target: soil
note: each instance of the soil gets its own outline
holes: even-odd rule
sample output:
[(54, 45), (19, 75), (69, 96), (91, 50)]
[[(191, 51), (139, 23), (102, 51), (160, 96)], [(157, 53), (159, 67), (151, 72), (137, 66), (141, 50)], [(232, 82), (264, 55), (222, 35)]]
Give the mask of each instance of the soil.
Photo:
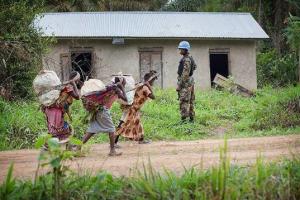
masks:
[[(112, 157), (108, 156), (109, 147), (108, 144), (96, 144), (90, 146), (84, 157), (78, 157), (73, 160), (66, 163), (72, 170), (81, 174), (88, 173), (95, 174), (100, 171), (104, 170), (109, 172), (116, 176), (131, 176), (135, 174), (136, 170), (143, 170), (143, 165), (147, 167), (150, 164), (155, 170), (160, 171), (167, 169), (174, 171), (176, 173), (181, 173), (187, 168), (195, 167), (200, 169), (204, 169), (219, 163), (219, 151), (221, 146), (224, 146), (224, 140), (220, 139), (214, 140), (180, 141), (167, 141), (153, 142), (149, 144), (138, 144), (134, 142), (124, 142), (119, 144), (123, 147), (117, 150), (123, 152), (122, 156)], [(266, 162), (275, 161), (285, 158), (290, 158), (300, 152), (300, 135), (290, 135), (288, 136), (262, 137), (233, 139), (228, 139), (228, 155), (232, 164), (245, 165), (250, 165), (256, 162), (257, 156), (262, 156)], [(22, 179), (33, 179), (37, 171), (39, 150), (15, 150), (13, 151), (4, 151), (0, 152), (0, 183), (4, 180), (10, 163), (14, 163), (14, 169), (13, 176)], [(49, 169), (43, 168), (38, 171), (38, 174), (46, 173)]]

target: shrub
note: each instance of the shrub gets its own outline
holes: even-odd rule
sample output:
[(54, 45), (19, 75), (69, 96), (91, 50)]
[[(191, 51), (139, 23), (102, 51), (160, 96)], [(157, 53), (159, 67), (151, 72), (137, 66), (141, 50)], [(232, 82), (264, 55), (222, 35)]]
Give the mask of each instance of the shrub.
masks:
[(42, 11), (43, 1), (35, 0), (0, 0), (0, 69), (0, 95), (7, 99), (20, 98), (28, 98), (32, 96), (32, 81), (37, 72), (41, 67), (42, 54), (45, 53), (47, 46), (51, 42), (51, 38), (42, 38), (39, 30), (34, 27), (33, 20), (36, 16), (36, 15)]
[(274, 49), (268, 51), (264, 53), (259, 53), (257, 56), (257, 66), (258, 86), (261, 87), (269, 85), (270, 85), (274, 87), (280, 87), (298, 83), (298, 64), (297, 57), (296, 55), (292, 53), (281, 56), (277, 54), (275, 50)]

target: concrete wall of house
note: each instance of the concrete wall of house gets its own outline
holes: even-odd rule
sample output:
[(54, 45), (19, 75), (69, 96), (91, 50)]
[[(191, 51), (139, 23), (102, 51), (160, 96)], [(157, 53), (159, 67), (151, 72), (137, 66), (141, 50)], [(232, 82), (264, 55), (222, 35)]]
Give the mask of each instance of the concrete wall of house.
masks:
[[(53, 69), (59, 74), (61, 74), (61, 69), (59, 65), (60, 59), (60, 54), (69, 52), (71, 47), (84, 47), (93, 48), (95, 57), (94, 62), (94, 73), (97, 78), (108, 81), (111, 74), (121, 71), (125, 73), (133, 74), (137, 81), (139, 78), (139, 48), (152, 47), (162, 47), (163, 83), (164, 88), (176, 87), (177, 78), (177, 71), (178, 63), (181, 57), (178, 52), (177, 47), (180, 40), (163, 39), (125, 39), (125, 45), (112, 45), (112, 40), (88, 39), (74, 40), (64, 39), (58, 41), (44, 58), (45, 68)], [(207, 89), (211, 88), (210, 72), (209, 49), (229, 49), (229, 72), (234, 78), (236, 82), (249, 89), (257, 89), (256, 62), (256, 45), (255, 41), (245, 40), (234, 40), (230, 41), (222, 40), (189, 40), (192, 46), (191, 53), (198, 67), (194, 74), (196, 84), (196, 88)]]

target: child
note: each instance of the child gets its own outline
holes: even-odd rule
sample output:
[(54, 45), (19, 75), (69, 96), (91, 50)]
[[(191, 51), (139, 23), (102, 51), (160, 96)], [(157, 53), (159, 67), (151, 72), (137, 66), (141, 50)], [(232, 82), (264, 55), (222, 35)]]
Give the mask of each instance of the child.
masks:
[(144, 144), (149, 143), (149, 141), (145, 141), (144, 138), (144, 131), (141, 123), (140, 114), (140, 110), (144, 104), (149, 98), (151, 99), (155, 99), (155, 97), (152, 90), (152, 86), (154, 82), (157, 78), (157, 73), (154, 71), (150, 71), (149, 73), (145, 74), (144, 79), (144, 84), (143, 84), (136, 89), (134, 97), (133, 104), (129, 107), (123, 123), (120, 124), (118, 129), (116, 132), (116, 136), (121, 135), (124, 137), (132, 140), (139, 141), (139, 144)]
[(109, 156), (118, 156), (122, 153), (117, 153), (114, 146), (115, 136), (114, 138), (115, 127), (111, 118), (110, 109), (115, 100), (119, 98), (124, 99), (122, 100), (127, 101), (125, 92), (124, 87), (126, 83), (125, 79), (121, 79), (117, 77), (115, 79), (115, 84), (107, 86), (106, 87), (105, 91), (102, 91), (89, 96), (83, 97), (83, 102), (84, 106), (92, 115), (88, 128), (83, 138), (83, 143), (86, 143), (91, 137), (97, 133), (102, 132), (109, 134), (110, 144), (110, 151)]

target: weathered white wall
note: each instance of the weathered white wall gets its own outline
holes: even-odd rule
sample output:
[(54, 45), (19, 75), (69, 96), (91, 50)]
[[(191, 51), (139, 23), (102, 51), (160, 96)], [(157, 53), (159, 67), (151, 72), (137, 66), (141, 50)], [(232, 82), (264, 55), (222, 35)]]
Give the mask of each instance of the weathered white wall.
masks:
[[(105, 40), (93, 39), (87, 40), (83, 39), (79, 40), (68, 40), (58, 40), (58, 42), (51, 50), (45, 58), (48, 62), (49, 67), (56, 70), (59, 75), (61, 70), (59, 65), (61, 53), (68, 53), (70, 48), (75, 47), (91, 47), (94, 49), (95, 57), (94, 69), (96, 78), (108, 80), (110, 75), (121, 71), (125, 73), (133, 74), (136, 80), (139, 80), (139, 48), (150, 47), (162, 47), (163, 49), (162, 55), (163, 73), (163, 88), (176, 87), (178, 62), (181, 58), (177, 49), (177, 46), (180, 40), (160, 39), (145, 39), (141, 40), (133, 39), (125, 39), (125, 45), (112, 45), (110, 40)], [(192, 46), (191, 53), (198, 67), (194, 74), (197, 87), (203, 89), (209, 89), (211, 84), (210, 80), (209, 49), (225, 48), (230, 50), (229, 57), (229, 72), (235, 79), (240, 84), (250, 89), (257, 89), (256, 66), (256, 46), (254, 41), (240, 40), (225, 41), (219, 40), (207, 41), (209, 40), (189, 40)], [(57, 64), (52, 64), (51, 60), (56, 62)]]

